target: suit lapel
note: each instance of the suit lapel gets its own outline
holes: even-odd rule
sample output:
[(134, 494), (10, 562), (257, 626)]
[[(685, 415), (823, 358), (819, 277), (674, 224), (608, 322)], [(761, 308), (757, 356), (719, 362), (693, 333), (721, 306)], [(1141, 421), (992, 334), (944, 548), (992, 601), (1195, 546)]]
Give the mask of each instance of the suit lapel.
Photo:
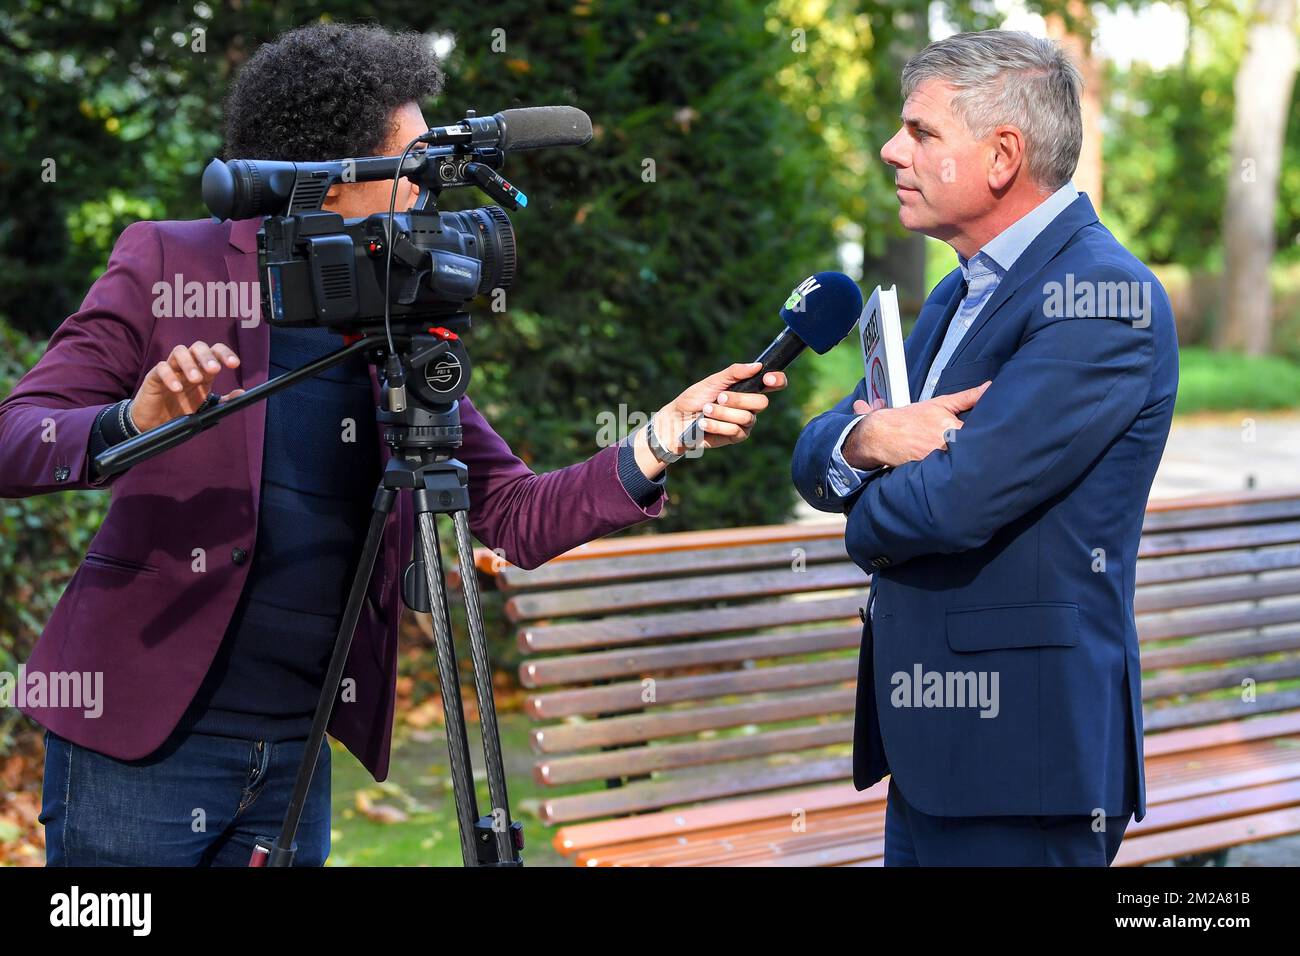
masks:
[(1061, 212), (1034, 240), (1015, 261), (982, 309), (949, 360), (949, 366), (958, 363), (963, 352), (978, 335), (991, 318), (1028, 279), (1036, 275), (1070, 240), (1079, 229), (1098, 221), (1097, 216), (1086, 194), (1081, 193), (1078, 198)]

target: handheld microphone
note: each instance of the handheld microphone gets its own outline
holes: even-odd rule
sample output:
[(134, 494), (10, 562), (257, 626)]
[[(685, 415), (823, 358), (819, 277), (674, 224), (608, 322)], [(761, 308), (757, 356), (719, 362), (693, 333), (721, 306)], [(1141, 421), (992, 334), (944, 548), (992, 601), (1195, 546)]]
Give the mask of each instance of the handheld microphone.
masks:
[[(752, 376), (729, 387), (726, 391), (741, 392), (759, 392), (763, 390), (763, 377), (767, 372), (783, 370), (806, 348), (810, 347), (819, 354), (825, 354), (845, 337), (859, 319), (863, 304), (861, 291), (853, 280), (840, 272), (820, 272), (803, 280), (790, 294), (779, 313), (785, 327), (755, 361), (762, 363), (760, 370)], [(704, 436), (697, 418), (682, 434), (680, 439), (688, 450), (694, 449)]]

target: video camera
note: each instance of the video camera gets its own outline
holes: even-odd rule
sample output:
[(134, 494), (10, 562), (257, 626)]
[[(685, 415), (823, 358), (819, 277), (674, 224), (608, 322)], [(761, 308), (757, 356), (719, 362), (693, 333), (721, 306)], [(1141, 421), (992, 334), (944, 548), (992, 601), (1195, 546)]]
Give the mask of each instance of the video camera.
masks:
[[(275, 326), (321, 325), (361, 335), (393, 321), (406, 328), (452, 324), (475, 296), (512, 284), (517, 266), (515, 236), (504, 207), (514, 210), (527, 205), (527, 197), (499, 174), (507, 152), (559, 146), (579, 146), (591, 141), (590, 117), (572, 106), (509, 109), (483, 118), (471, 111), (457, 124), (429, 129), (400, 155), (307, 162), (214, 159), (203, 173), (202, 196), (210, 211), (221, 220), (268, 217), (257, 237), (263, 314)], [(411, 210), (375, 214), (353, 221), (320, 208), (328, 190), (338, 184), (403, 178), (420, 186), (419, 198)], [(499, 204), (455, 212), (439, 212), (435, 203), (443, 190), (476, 185)]]

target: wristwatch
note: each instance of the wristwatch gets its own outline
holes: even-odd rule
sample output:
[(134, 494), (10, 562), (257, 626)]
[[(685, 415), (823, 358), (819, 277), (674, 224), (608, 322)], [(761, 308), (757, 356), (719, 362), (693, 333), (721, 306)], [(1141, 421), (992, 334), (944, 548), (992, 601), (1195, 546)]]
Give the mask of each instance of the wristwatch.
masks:
[(685, 451), (678, 453), (672, 453), (661, 443), (654, 429), (654, 420), (652, 415), (646, 426), (647, 443), (654, 457), (661, 463), (666, 465), (674, 463), (684, 457)]

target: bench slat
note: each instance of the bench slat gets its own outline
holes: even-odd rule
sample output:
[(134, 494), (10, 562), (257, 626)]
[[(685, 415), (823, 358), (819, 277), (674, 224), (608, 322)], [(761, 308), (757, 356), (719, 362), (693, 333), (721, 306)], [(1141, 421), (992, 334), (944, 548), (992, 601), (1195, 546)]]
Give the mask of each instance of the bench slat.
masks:
[(1261, 841), (1300, 832), (1300, 806), (1291, 809), (1273, 811), (1135, 838), (1122, 844), (1113, 863), (1117, 866), (1136, 866), (1180, 856), (1209, 852), (1245, 843)]
[(851, 757), (845, 757), (752, 767), (733, 767), (715, 775), (681, 776), (660, 782), (637, 782), (618, 788), (546, 799), (542, 804), (541, 817), (545, 823), (558, 823), (658, 809), (673, 805), (732, 796), (763, 790), (774, 790), (845, 779), (851, 775)]
[(1241, 525), (1267, 521), (1271, 522), (1300, 519), (1300, 497), (1296, 497), (1294, 492), (1287, 492), (1284, 496), (1271, 499), (1232, 502), (1213, 506), (1160, 510), (1150, 506), (1144, 517), (1143, 534), (1176, 529), (1201, 528), (1210, 526)]
[[(746, 571), (702, 577), (679, 578), (517, 595), (506, 602), (506, 616), (513, 621), (630, 611), (641, 608), (762, 597), (829, 590), (862, 588), (864, 580), (862, 570), (850, 562), (839, 562), (793, 570), (789, 567), (764, 571)], [(1188, 606), (1188, 600), (1201, 605), (1230, 600), (1234, 588), (1247, 592), (1253, 587), (1259, 596), (1296, 593), (1300, 575), (1251, 581), (1215, 583), (1197, 590), (1189, 587), (1187, 594), (1156, 592), (1145, 596), (1155, 610), (1162, 606)], [(1194, 580), (1188, 575), (1176, 580)], [(1237, 601), (1252, 596), (1245, 593)]]
[(519, 631), (519, 649), (525, 653), (592, 649), (621, 646), (671, 638), (753, 630), (757, 619), (766, 627), (820, 623), (836, 620), (859, 619), (859, 609), (864, 607), (868, 597), (865, 587), (860, 594), (853, 596), (794, 601), (756, 602), (748, 605), (650, 614), (620, 618), (609, 618), (558, 625), (531, 625)]
[(1267, 577), (1244, 580), (1218, 581), (1209, 583), (1197, 582), (1156, 589), (1139, 589), (1135, 596), (1135, 612), (1143, 613), (1180, 608), (1186, 608), (1300, 594), (1300, 574), (1275, 574)]
[(722, 728), (852, 712), (856, 701), (856, 690), (850, 689), (802, 695), (789, 695), (769, 700), (760, 700), (731, 705), (662, 711), (656, 713), (610, 718), (576, 724), (562, 724), (533, 730), (532, 740), (535, 751), (544, 754), (571, 752), (585, 748), (610, 746), (653, 740)]
[(850, 783), (840, 783), (747, 798), (625, 818), (568, 825), (557, 829), (552, 842), (559, 853), (567, 854), (644, 838), (689, 839), (690, 834), (743, 821), (779, 818), (784, 822), (797, 810), (810, 815), (820, 810), (853, 807), (861, 803), (885, 800), (888, 781), (882, 781), (859, 793)]
[(763, 597), (784, 594), (862, 588), (865, 578), (863, 571), (850, 562), (814, 565), (796, 571), (789, 567), (766, 571), (748, 571), (703, 577), (694, 577), (523, 594), (510, 598), (505, 605), (506, 616), (513, 621), (630, 611), (638, 608)]
[(1248, 703), (1236, 698), (1232, 699), (1188, 704), (1144, 711), (1144, 728), (1148, 730), (1161, 731), (1246, 717), (1262, 713), (1293, 709), (1300, 706), (1300, 690), (1262, 693), (1255, 702)]
[[(617, 562), (631, 556), (656, 555), (732, 548), (766, 542), (785, 542), (803, 539), (842, 539), (845, 522), (841, 517), (816, 522), (670, 533), (659, 535), (637, 535), (606, 538), (580, 546), (548, 562), (548, 566), (561, 564), (578, 565)], [(1175, 528), (1199, 528), (1283, 519), (1300, 511), (1300, 489), (1281, 489), (1273, 491), (1252, 491), (1246, 498), (1240, 493), (1190, 496), (1150, 500), (1144, 517), (1144, 532), (1153, 532)], [(487, 548), (476, 548), (476, 564), (485, 574), (499, 575), (506, 571), (530, 574), (505, 563)]]
[(1161, 534), (1142, 538), (1139, 547), (1139, 557), (1158, 557), (1168, 555), (1215, 551), (1221, 551), (1280, 544), (1292, 544), (1300, 541), (1300, 521), (1275, 524)]
[(498, 575), (498, 588), (512, 593), (548, 587), (566, 587), (652, 579), (684, 574), (717, 573), (791, 565), (795, 549), (801, 549), (808, 565), (848, 559), (843, 537), (792, 539), (786, 542), (677, 552), (669, 554), (641, 554), (598, 561), (551, 562), (530, 571), (508, 566)]
[(534, 768), (538, 783), (552, 785), (646, 774), (685, 767), (710, 765), (777, 754), (792, 753), (851, 742), (853, 737), (852, 720), (821, 723), (766, 732), (693, 742), (629, 748), (600, 753), (548, 759), (537, 764)]
[(1229, 552), (1207, 556), (1180, 557), (1139, 560), (1135, 578), (1138, 587), (1211, 577), (1220, 577), (1243, 573), (1252, 573), (1300, 567), (1300, 548), (1283, 547), (1263, 550)]
[[(1224, 631), (1300, 621), (1300, 601), (1285, 604), (1251, 607), (1228, 611), (1213, 609), (1207, 613), (1196, 611), (1176, 614), (1162, 613), (1138, 619), (1139, 639), (1145, 641), (1190, 637)], [(639, 709), (642, 705), (642, 684), (638, 681), (593, 688), (559, 691), (529, 697), (528, 710), (537, 720), (593, 713)], [(716, 688), (713, 693), (744, 693), (746, 689), (778, 689), (771, 681), (795, 668), (817, 666), (812, 664), (757, 669), (735, 676), (736, 672), (687, 678), (667, 678), (657, 681), (659, 702), (664, 703), (686, 699), (698, 699), (709, 694), (694, 691), (690, 698), (665, 696), (666, 689), (693, 686)], [(856, 676), (855, 662), (846, 662), (850, 670), (837, 669), (835, 680), (853, 680)], [(807, 677), (797, 682), (778, 686), (789, 687), (810, 686)], [(678, 683), (684, 681), (698, 681), (697, 685)], [(833, 610), (844, 610), (842, 604)]]
[(1291, 627), (1267, 633), (1243, 636), (1236, 634), (1199, 638), (1189, 643), (1167, 647), (1142, 647), (1141, 664), (1144, 672), (1198, 664), (1223, 662), (1291, 650), (1300, 649), (1300, 627)]
[(1300, 601), (1254, 607), (1225, 609), (1217, 608), (1192, 610), (1187, 612), (1165, 612), (1141, 616), (1137, 620), (1139, 641), (1151, 641), (1195, 636), (1277, 624), (1286, 624), (1300, 621)]
[[(801, 664), (726, 671), (721, 673), (659, 679), (654, 686), (655, 703), (660, 705), (715, 697), (723, 695), (794, 689), (856, 680), (857, 662), (853, 657)], [(638, 710), (646, 706), (644, 685), (638, 681), (552, 692), (525, 697), (524, 710), (536, 720), (570, 716)]]
[(520, 683), (528, 689), (551, 685), (647, 674), (678, 668), (804, 655), (826, 651), (858, 648), (861, 642), (861, 623), (855, 627), (825, 628), (774, 631), (754, 636), (631, 648), (622, 650), (543, 658), (527, 662), (520, 667)]
[(1158, 675), (1142, 681), (1142, 697), (1144, 701), (1160, 699), (1184, 694), (1188, 695), (1239, 686), (1248, 678), (1259, 684), (1300, 677), (1300, 656), (1280, 661), (1262, 662), (1188, 673), (1174, 673)]

